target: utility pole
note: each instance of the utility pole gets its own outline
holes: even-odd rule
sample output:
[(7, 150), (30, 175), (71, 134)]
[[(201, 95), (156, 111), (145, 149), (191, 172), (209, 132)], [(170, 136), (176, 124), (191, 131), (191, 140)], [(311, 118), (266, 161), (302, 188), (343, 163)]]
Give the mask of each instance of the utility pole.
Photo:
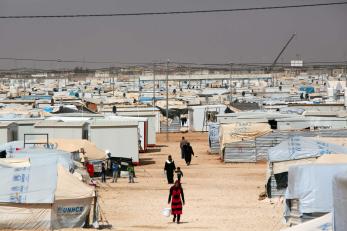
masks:
[(166, 124), (166, 141), (169, 141), (169, 119), (168, 121), (169, 117), (169, 107), (168, 102), (169, 92), (168, 88), (169, 84), (168, 85), (169, 69), (169, 59), (166, 64), (166, 119), (167, 117)]
[(233, 64), (231, 63), (230, 62), (230, 67), (229, 80), (230, 94), (230, 105), (232, 102), (232, 68)]
[(155, 63), (153, 63), (153, 107), (155, 107), (155, 87), (156, 89), (155, 84), (156, 86), (155, 81), (155, 77), (156, 79), (155, 72)]
[[(114, 74), (112, 74), (112, 78), (113, 84), (112, 86), (113, 96), (115, 96), (115, 81)], [(117, 80), (118, 78), (118, 69), (116, 69), (116, 70)], [(111, 74), (111, 71), (110, 72)]]

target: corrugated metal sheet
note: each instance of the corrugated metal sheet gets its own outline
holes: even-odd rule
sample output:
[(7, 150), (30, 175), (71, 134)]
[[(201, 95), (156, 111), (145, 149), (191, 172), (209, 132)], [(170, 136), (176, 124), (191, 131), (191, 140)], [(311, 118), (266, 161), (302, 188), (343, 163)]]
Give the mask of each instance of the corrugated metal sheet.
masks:
[[(169, 125), (168, 132), (180, 132), (181, 126), (180, 121), (176, 116), (176, 118), (172, 120), (171, 124)], [(166, 122), (161, 122), (160, 129), (161, 132), (167, 132), (167, 129)]]
[(255, 141), (253, 140), (251, 141), (244, 141), (227, 144), (224, 149), (224, 162), (228, 163), (229, 162), (256, 162), (256, 154)]

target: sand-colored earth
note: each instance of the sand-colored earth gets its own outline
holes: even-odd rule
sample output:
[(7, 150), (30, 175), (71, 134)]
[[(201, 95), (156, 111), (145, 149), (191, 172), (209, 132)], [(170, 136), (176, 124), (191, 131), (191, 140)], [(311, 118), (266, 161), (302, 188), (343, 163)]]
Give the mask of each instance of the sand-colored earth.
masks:
[[(284, 227), (282, 223), (282, 205), (278, 203), (271, 203), (267, 200), (259, 201), (258, 196), (264, 189), (265, 170), (266, 164), (224, 164), (219, 160), (219, 156), (208, 154), (207, 133), (185, 133), (187, 134), (170, 134), (168, 143), (165, 134), (159, 134), (157, 144), (161, 147), (148, 153), (141, 154), (142, 165), (136, 168), (137, 179), (135, 184), (129, 184), (125, 178), (119, 179), (119, 183), (111, 183), (110, 180), (98, 190), (101, 197), (101, 205), (105, 216), (114, 229), (127, 231), (134, 230), (229, 230), (237, 231), (252, 230), (266, 231), (279, 230)], [(162, 208), (169, 207), (167, 203), (169, 188), (163, 170), (164, 163), (168, 154), (172, 154), (177, 166), (180, 166), (184, 172), (183, 185), (186, 200), (186, 204), (183, 209), (182, 223), (178, 225), (172, 222), (172, 217), (166, 218), (161, 214)], [(179, 141), (182, 135), (190, 141), (194, 149), (196, 156), (192, 161), (192, 165), (188, 167), (180, 158)]]

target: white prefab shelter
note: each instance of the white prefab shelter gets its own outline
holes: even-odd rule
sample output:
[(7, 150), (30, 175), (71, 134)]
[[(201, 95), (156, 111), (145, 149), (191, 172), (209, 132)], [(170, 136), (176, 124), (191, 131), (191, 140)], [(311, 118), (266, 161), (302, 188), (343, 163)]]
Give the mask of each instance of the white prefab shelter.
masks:
[(49, 120), (45, 120), (37, 123), (34, 126), (34, 133), (43, 134), (48, 134), (48, 137), (52, 139), (57, 139), (61, 138), (70, 139), (88, 139), (88, 123), (83, 121), (68, 122), (58, 121)]
[(113, 116), (109, 116), (104, 119), (115, 121), (122, 121), (126, 120), (131, 121), (136, 121), (138, 124), (138, 133), (139, 151), (141, 152), (145, 152), (147, 151), (149, 135), (148, 137), (148, 119), (144, 117), (133, 117)]
[[(160, 120), (161, 114), (159, 109), (155, 107), (118, 107), (117, 110), (117, 115), (126, 116), (133, 116), (135, 115), (141, 117), (148, 114), (153, 115), (154, 115), (155, 119), (154, 120), (155, 132), (159, 133), (160, 131)], [(150, 121), (149, 123), (151, 124), (154, 123)], [(152, 120), (152, 118), (147, 118), (150, 120)], [(148, 125), (151, 126), (153, 125)]]
[(157, 114), (154, 112), (147, 111), (149, 112), (147, 112), (118, 112), (117, 115), (130, 117), (143, 118), (147, 118), (148, 122), (148, 128), (147, 132), (148, 136), (148, 146), (155, 146), (156, 142), (156, 135), (157, 129), (156, 129), (158, 121), (160, 125), (160, 120), (157, 121)]
[(18, 125), (18, 140), (24, 140), (24, 134), (27, 134), (34, 133), (34, 125), (41, 120), (19, 120), (14, 122)]
[(116, 157), (131, 158), (135, 163), (139, 163), (138, 138), (138, 122), (133, 120), (121, 119), (116, 120), (99, 120), (93, 121), (90, 125), (90, 141), (95, 144), (99, 148), (105, 150), (109, 150), (112, 157)]
[(18, 162), (16, 167), (0, 167), (0, 174), (3, 178), (0, 182), (0, 229), (17, 229), (15, 230), (26, 229), (47, 230), (78, 227), (83, 227), (86, 218), (89, 214), (94, 194), (93, 188), (81, 182), (55, 161), (47, 159), (44, 161), (30, 161), (30, 165), (28, 168), (26, 160), (22, 167), (18, 167)]
[(9, 142), (18, 140), (18, 127), (16, 123), (12, 122), (1, 122), (0, 125), (0, 144), (3, 144)]
[(188, 122), (189, 130), (192, 131), (208, 131), (208, 126), (210, 122), (217, 122), (217, 118), (216, 115), (221, 114), (223, 114), (227, 106), (223, 105), (205, 105), (203, 106), (194, 106), (188, 107)]

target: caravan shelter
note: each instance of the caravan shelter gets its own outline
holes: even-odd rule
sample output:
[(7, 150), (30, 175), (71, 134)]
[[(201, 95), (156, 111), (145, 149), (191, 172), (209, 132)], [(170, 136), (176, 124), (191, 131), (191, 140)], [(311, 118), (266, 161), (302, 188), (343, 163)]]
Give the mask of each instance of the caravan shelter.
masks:
[(95, 144), (98, 148), (110, 151), (112, 157), (122, 157), (132, 159), (134, 163), (139, 163), (138, 138), (138, 122), (133, 120), (120, 119), (116, 121), (114, 120), (99, 120), (93, 121), (90, 125), (90, 141)]

